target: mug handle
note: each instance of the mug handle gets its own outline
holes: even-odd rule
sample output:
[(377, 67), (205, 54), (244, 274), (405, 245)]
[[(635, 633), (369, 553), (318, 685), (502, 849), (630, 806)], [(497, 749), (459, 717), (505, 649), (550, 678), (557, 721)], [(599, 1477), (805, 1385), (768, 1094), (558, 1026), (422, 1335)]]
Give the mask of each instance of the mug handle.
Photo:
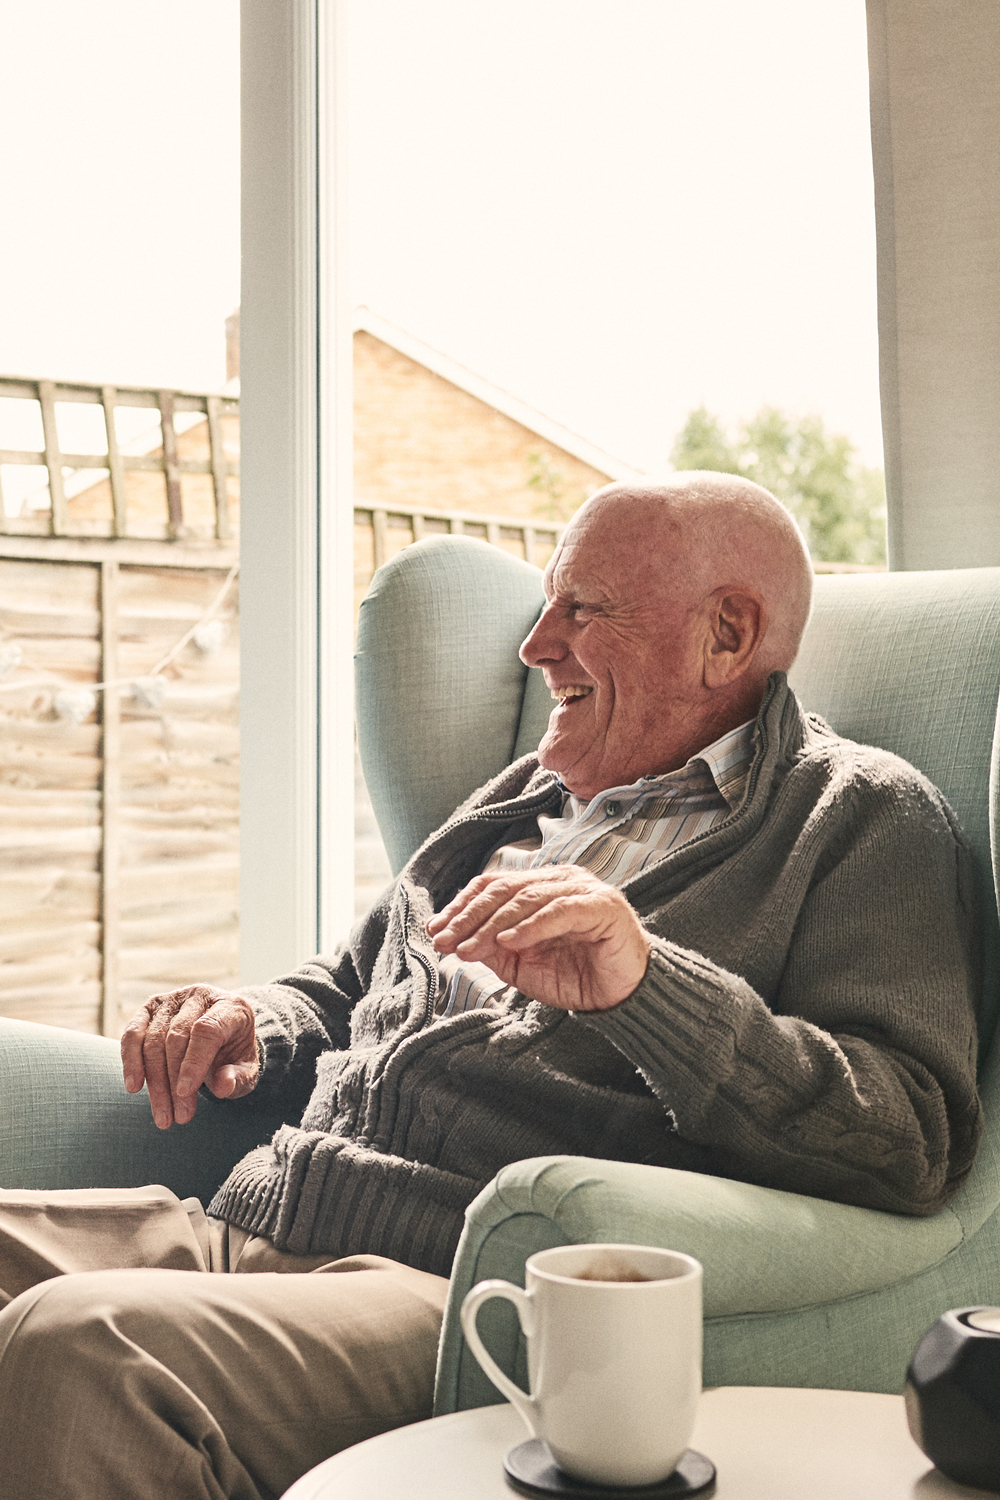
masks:
[(530, 1339), (534, 1329), (534, 1310), (529, 1293), (504, 1279), (490, 1279), (477, 1284), (467, 1293), (461, 1308), (461, 1323), (467, 1341), (486, 1375), (519, 1412), (533, 1437), (537, 1436), (537, 1403), (534, 1397), (526, 1393), (503, 1372), (486, 1349), (479, 1335), (476, 1322), (479, 1309), (484, 1302), (494, 1297), (503, 1297), (514, 1305), (522, 1331)]

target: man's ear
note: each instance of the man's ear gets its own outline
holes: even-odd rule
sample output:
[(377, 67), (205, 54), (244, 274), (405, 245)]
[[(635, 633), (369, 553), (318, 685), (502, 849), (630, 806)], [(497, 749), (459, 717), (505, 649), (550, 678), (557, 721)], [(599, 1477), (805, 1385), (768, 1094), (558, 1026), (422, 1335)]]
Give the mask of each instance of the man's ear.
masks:
[(705, 686), (711, 689), (724, 687), (741, 677), (750, 665), (765, 634), (768, 623), (767, 609), (763, 597), (751, 589), (719, 589), (709, 600), (709, 627), (706, 633), (703, 672)]

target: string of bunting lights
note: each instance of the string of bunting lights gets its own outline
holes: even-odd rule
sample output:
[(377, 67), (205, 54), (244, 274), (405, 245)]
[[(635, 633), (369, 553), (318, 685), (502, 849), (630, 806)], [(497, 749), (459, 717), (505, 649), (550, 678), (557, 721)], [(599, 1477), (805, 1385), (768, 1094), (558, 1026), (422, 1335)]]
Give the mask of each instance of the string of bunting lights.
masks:
[[(214, 617), (225, 602), (239, 569), (238, 562), (230, 569), (225, 581), (209, 608), (179, 639), (148, 673), (138, 676), (114, 679), (85, 686), (66, 682), (53, 696), (52, 707), (58, 718), (77, 724), (87, 719), (96, 709), (98, 692), (111, 688), (128, 688), (134, 701), (144, 707), (155, 710), (162, 706), (169, 684), (164, 672), (190, 641), (207, 656), (221, 649), (227, 633), (226, 623)], [(0, 693), (36, 687), (51, 689), (59, 684), (50, 677), (36, 680), (7, 680), (21, 665), (31, 667), (25, 660), (22, 647), (14, 641), (0, 646)]]

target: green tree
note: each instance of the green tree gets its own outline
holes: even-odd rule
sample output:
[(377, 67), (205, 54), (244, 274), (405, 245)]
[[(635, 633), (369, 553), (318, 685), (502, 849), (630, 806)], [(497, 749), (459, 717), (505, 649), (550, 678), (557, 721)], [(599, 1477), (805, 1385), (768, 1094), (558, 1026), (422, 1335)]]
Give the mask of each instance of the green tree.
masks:
[(701, 406), (690, 413), (686, 423), (674, 446), (670, 460), (675, 469), (697, 469), (738, 474), (742, 472), (736, 445), (731, 442), (718, 418)]
[(718, 419), (703, 406), (691, 412), (671, 452), (671, 462), (676, 469), (701, 469), (740, 474), (770, 490), (792, 512), (802, 529), (811, 554), (816, 561), (885, 564), (886, 557), (884, 480), (881, 470), (861, 465), (855, 448), (844, 435), (827, 433), (821, 418), (813, 416), (794, 421), (778, 408), (764, 406), (751, 420), (742, 422), (736, 439), (731, 439)]

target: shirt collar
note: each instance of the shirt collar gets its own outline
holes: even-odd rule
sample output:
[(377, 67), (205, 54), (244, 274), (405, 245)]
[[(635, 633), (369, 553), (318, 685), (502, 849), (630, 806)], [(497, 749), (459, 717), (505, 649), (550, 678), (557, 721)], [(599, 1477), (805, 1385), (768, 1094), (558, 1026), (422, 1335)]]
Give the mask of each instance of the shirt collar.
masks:
[(633, 804), (650, 796), (670, 791), (683, 782), (689, 783), (701, 772), (706, 771), (731, 810), (736, 808), (743, 796), (753, 757), (755, 720), (750, 720), (721, 736), (689, 759), (684, 766), (672, 772), (642, 778), (627, 786), (608, 788), (599, 793), (587, 805), (578, 802), (560, 780), (559, 785), (566, 799), (575, 809), (576, 816), (584, 815), (587, 809), (611, 800)]
[(742, 799), (754, 754), (754, 736), (755, 720), (750, 720), (721, 736), (691, 760), (702, 760), (709, 771), (718, 789), (732, 810)]

